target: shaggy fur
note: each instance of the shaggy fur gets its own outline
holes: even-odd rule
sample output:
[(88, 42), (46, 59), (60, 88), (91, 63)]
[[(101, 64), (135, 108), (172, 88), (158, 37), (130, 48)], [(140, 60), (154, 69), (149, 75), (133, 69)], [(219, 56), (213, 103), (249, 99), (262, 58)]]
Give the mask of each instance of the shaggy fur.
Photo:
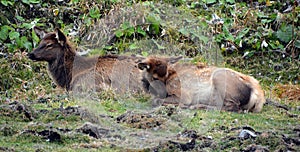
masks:
[(48, 70), (56, 84), (61, 87), (69, 91), (74, 89), (80, 85), (86, 85), (81, 87), (94, 87), (98, 90), (102, 90), (111, 87), (119, 91), (129, 91), (139, 92), (144, 91), (143, 86), (141, 72), (137, 67), (136, 69), (136, 64), (142, 60), (143, 58), (132, 56), (125, 56), (109, 55), (89, 58), (80, 56), (76, 54), (75, 50), (67, 39), (65, 35), (58, 29), (54, 32), (50, 32), (48, 33), (38, 27), (34, 27), (34, 30), (40, 38), (41, 40), (37, 48), (33, 50), (33, 52), (29, 53), (28, 56), (31, 60), (38, 61), (44, 61), (48, 62)]
[[(168, 58), (150, 57), (138, 64), (139, 69), (144, 70), (143, 77), (149, 81), (150, 86), (152, 81), (161, 81), (165, 86), (164, 90), (162, 87), (158, 88), (158, 92), (164, 92), (161, 94), (157, 93), (159, 97), (154, 100), (154, 104), (159, 104), (163, 103), (168, 104), (177, 104), (182, 107), (195, 108), (205, 108), (220, 109), (239, 112), (245, 110), (253, 112), (260, 112), (265, 101), (264, 93), (257, 80), (250, 76), (245, 75), (227, 68), (221, 68), (208, 66), (201, 64), (196, 65), (185, 63), (175, 63), (181, 58)], [(166, 96), (163, 95), (167, 92)]]

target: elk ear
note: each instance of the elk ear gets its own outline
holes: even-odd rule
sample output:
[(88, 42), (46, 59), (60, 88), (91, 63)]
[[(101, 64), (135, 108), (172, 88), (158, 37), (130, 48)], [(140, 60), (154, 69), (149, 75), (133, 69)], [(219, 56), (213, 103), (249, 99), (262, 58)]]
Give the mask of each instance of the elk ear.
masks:
[(159, 77), (163, 77), (167, 75), (167, 71), (168, 69), (167, 64), (161, 64), (157, 66), (156, 66), (154, 71)]
[(139, 63), (138, 64), (138, 68), (141, 70), (147, 69), (148, 71), (150, 69), (150, 65), (147, 63), (141, 62)]
[(43, 39), (46, 34), (48, 33), (42, 29), (38, 27), (34, 26), (33, 28), (37, 36), (41, 39)]
[(176, 63), (177, 62), (183, 58), (184, 57), (180, 56), (178, 57), (174, 57), (168, 58), (168, 62), (172, 64)]
[(61, 45), (62, 43), (62, 45), (66, 43), (67, 39), (65, 35), (64, 35), (62, 31), (60, 31), (57, 27), (56, 29), (55, 32), (56, 30), (56, 35), (58, 40)]

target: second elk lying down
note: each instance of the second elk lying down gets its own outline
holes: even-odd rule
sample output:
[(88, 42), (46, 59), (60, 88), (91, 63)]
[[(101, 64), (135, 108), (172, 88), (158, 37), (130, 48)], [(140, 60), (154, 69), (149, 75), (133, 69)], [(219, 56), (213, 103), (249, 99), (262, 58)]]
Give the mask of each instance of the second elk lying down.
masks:
[[(264, 92), (256, 79), (250, 76), (248, 76), (228, 68), (221, 68), (203, 65), (197, 65), (186, 63), (177, 63), (182, 58), (170, 58), (149, 57), (145, 61), (138, 63), (138, 67), (144, 71), (143, 77), (149, 81), (152, 87), (156, 92), (157, 97), (154, 99), (153, 104), (177, 104), (182, 107), (205, 109), (222, 109), (222, 110), (239, 112), (243, 111), (260, 112), (265, 102)], [(165, 88), (161, 87), (158, 82), (164, 85)]]

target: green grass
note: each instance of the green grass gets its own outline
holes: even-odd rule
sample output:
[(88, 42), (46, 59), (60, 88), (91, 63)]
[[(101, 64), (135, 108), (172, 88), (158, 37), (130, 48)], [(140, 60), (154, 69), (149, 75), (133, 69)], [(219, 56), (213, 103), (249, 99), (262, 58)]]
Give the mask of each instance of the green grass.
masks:
[[(154, 135), (160, 134), (164, 137), (169, 134), (171, 138), (183, 130), (196, 130), (200, 135), (212, 137), (213, 141), (217, 143), (219, 147), (226, 148), (222, 150), (229, 151), (234, 147), (245, 147), (253, 142), (268, 146), (271, 151), (282, 146), (281, 134), (293, 136), (292, 132), (292, 128), (299, 125), (299, 118), (300, 112), (295, 110), (288, 111), (299, 116), (297, 117), (290, 117), (285, 110), (268, 105), (264, 106), (262, 113), (237, 113), (221, 111), (189, 110), (171, 106), (167, 107), (161, 107), (154, 109), (146, 108), (150, 104), (139, 99), (134, 100), (129, 98), (128, 99), (118, 100), (86, 101), (80, 101), (81, 106), (87, 106), (88, 111), (95, 114), (111, 116), (111, 119), (105, 118), (101, 120), (99, 125), (111, 129), (124, 128), (124, 131), (119, 133), (124, 137), (131, 138), (130, 134), (141, 131), (141, 129), (130, 128), (130, 125), (121, 123), (116, 126), (115, 118), (129, 111), (134, 111), (137, 113), (151, 113), (153, 119), (157, 118), (165, 120), (163, 125), (155, 129), (153, 128), (146, 129)], [(0, 117), (1, 126), (0, 135), (0, 143), (1, 147), (12, 148), (17, 151), (34, 151), (40, 149), (47, 151), (118, 151), (123, 149), (121, 145), (117, 145), (105, 139), (97, 139), (90, 137), (86, 134), (76, 132), (76, 129), (83, 125), (88, 120), (78, 115), (64, 114), (55, 107), (49, 106), (49, 103), (33, 103), (28, 106), (36, 113), (35, 119), (30, 121), (23, 117), (24, 114), (13, 111), (6, 111), (2, 110)], [(277, 133), (267, 138), (260, 136), (253, 141), (247, 140), (229, 140), (225, 137), (237, 137), (239, 132), (233, 129), (247, 126), (260, 133), (269, 132)], [(50, 142), (40, 136), (28, 133), (23, 133), (29, 130), (38, 132), (45, 130), (51, 130), (51, 128), (60, 133), (62, 141)], [(75, 105), (79, 102), (71, 98), (67, 100), (71, 105)], [(69, 129), (69, 133), (63, 133), (57, 129)], [(294, 102), (292, 106), (299, 106), (300, 102)], [(40, 110), (45, 110), (48, 112), (39, 113)], [(132, 140), (136, 140), (134, 137)]]

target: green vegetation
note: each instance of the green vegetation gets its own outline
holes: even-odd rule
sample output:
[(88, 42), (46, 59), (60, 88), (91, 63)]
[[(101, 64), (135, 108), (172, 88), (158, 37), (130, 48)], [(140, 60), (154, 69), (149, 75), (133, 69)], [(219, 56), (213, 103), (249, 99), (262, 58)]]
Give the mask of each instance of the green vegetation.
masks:
[[(282, 1), (256, 0), (247, 1), (239, 0), (194, 0), (136, 1), (108, 0), (86, 1), (79, 0), (59, 1), (23, 0), (19, 1), (11, 0), (0, 0), (0, 128), (0, 151), (122, 151), (126, 150), (163, 151), (198, 150), (217, 151), (246, 151), (250, 149), (265, 148), (270, 150), (299, 151), (300, 108), (300, 85), (300, 32), (300, 6), (299, 1), (293, 0)], [(174, 106), (151, 107), (151, 97), (144, 95), (118, 95), (111, 91), (106, 91), (86, 99), (74, 97), (56, 86), (48, 75), (46, 63), (33, 62), (28, 59), (26, 54), (30, 52), (37, 46), (39, 39), (32, 29), (35, 25), (51, 31), (57, 26), (69, 36), (74, 45), (79, 47), (78, 51), (85, 51), (90, 50), (89, 55), (118, 54), (138, 54), (143, 56), (156, 55), (168, 56), (181, 55), (192, 58), (192, 62), (200, 61), (209, 64), (216, 64), (232, 68), (255, 77), (262, 83), (267, 97), (278, 100), (277, 104), (286, 105), (290, 109), (285, 109), (279, 106), (266, 105), (261, 113), (248, 113), (242, 114), (219, 111), (211, 111), (180, 109)], [(253, 129), (257, 137), (239, 138), (239, 134), (243, 128)], [(96, 129), (86, 121), (99, 125)], [(195, 145), (190, 141), (195, 138)], [(188, 149), (192, 144), (193, 148)]]

